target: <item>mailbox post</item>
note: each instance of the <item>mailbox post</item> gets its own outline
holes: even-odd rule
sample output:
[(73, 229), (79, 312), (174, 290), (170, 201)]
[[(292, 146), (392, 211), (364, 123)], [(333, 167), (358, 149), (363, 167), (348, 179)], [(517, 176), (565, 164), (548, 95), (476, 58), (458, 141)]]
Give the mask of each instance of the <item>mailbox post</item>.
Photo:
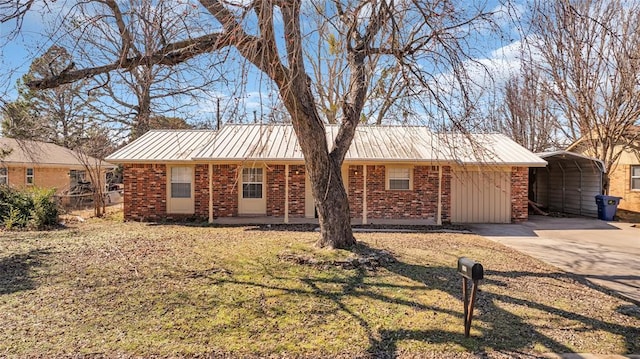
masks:
[[(482, 265), (466, 257), (459, 257), (457, 271), (461, 275), (463, 280), (462, 285), (462, 294), (464, 302), (464, 315), (465, 337), (469, 337), (470, 333), (471, 324), (476, 297), (478, 282), (479, 280), (483, 279), (484, 274)], [(469, 298), (468, 287), (468, 281), (471, 280), (472, 282), (471, 298)]]

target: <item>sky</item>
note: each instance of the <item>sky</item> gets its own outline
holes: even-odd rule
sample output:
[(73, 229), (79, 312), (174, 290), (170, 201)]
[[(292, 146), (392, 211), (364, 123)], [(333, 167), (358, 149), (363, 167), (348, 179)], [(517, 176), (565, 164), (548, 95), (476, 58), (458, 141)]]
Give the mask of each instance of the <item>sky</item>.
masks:
[[(3, 101), (13, 101), (16, 97), (15, 84), (18, 79), (27, 72), (32, 60), (42, 54), (56, 40), (48, 38), (44, 35), (44, 22), (51, 22), (64, 13), (73, 0), (60, 0), (52, 3), (43, 18), (40, 11), (32, 11), (24, 19), (20, 33), (12, 39), (8, 38), (14, 33), (15, 24), (7, 23), (0, 25), (0, 95)], [(475, 60), (477, 64), (469, 63), (469, 70), (475, 82), (481, 87), (498, 86), (518, 69), (519, 36), (511, 17), (507, 16), (507, 11), (512, 14), (522, 12), (522, 7), (503, 8), (495, 1), (488, 1), (487, 7), (496, 11), (495, 21), (501, 25), (504, 35), (501, 39), (491, 34), (481, 34), (475, 39), (480, 43), (475, 46), (482, 51)], [(243, 102), (244, 121), (253, 121), (253, 110), (259, 114), (268, 111), (277, 105), (273, 98), (273, 87), (266, 78), (255, 70), (245, 76), (246, 87), (242, 91), (231, 94), (227, 88), (221, 87), (206, 94), (194, 104), (189, 106), (189, 114), (202, 120), (209, 121), (216, 115), (218, 98), (232, 102)], [(487, 71), (492, 75), (494, 83), (487, 79)], [(488, 71), (482, 70), (478, 64), (486, 67)]]

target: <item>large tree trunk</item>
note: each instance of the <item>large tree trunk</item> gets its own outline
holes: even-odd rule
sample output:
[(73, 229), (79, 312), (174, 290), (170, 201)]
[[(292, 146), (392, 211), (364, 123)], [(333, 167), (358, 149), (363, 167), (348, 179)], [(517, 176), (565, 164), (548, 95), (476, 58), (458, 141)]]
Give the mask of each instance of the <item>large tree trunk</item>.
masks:
[(355, 242), (350, 223), (350, 213), (347, 195), (342, 181), (341, 168), (343, 156), (334, 151), (330, 152), (326, 137), (325, 126), (317, 111), (311, 90), (306, 81), (292, 81), (280, 91), (284, 103), (292, 117), (292, 123), (305, 159), (305, 163), (318, 213), (321, 235), (317, 243), (319, 247), (342, 248), (351, 247)]
[(355, 244), (350, 222), (350, 212), (347, 194), (344, 187), (341, 175), (341, 164), (334, 161), (330, 161), (326, 169), (320, 170), (312, 168), (317, 164), (307, 160), (307, 168), (309, 173), (313, 174), (314, 180), (311, 180), (312, 188), (317, 208), (321, 235), (317, 242), (318, 247), (343, 248), (348, 248)]

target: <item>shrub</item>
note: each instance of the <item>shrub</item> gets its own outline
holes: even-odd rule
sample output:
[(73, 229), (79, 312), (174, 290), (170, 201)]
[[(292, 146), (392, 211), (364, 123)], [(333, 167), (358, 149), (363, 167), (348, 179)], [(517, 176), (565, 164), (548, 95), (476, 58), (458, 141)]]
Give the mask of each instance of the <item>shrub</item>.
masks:
[(43, 229), (49, 226), (56, 225), (58, 221), (58, 209), (54, 197), (55, 189), (32, 188), (21, 190), (13, 189), (6, 186), (0, 186), (0, 225), (6, 229), (17, 229), (21, 228), (36, 229)]

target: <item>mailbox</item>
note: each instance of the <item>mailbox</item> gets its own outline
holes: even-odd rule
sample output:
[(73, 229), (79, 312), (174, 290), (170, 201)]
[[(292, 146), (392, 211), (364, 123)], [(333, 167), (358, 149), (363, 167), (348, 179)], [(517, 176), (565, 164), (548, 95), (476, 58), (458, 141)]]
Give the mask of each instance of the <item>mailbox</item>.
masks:
[[(462, 295), (464, 302), (464, 329), (465, 337), (470, 337), (470, 332), (474, 307), (476, 299), (476, 294), (479, 280), (482, 280), (484, 275), (483, 266), (479, 263), (471, 259), (464, 257), (459, 257), (457, 271), (462, 277)], [(472, 280), (471, 294), (471, 298), (469, 298), (468, 285), (469, 280)]]
[(457, 269), (459, 274), (466, 278), (473, 280), (479, 280), (483, 279), (483, 266), (479, 263), (478, 263), (471, 259), (464, 257), (458, 258), (458, 267)]

